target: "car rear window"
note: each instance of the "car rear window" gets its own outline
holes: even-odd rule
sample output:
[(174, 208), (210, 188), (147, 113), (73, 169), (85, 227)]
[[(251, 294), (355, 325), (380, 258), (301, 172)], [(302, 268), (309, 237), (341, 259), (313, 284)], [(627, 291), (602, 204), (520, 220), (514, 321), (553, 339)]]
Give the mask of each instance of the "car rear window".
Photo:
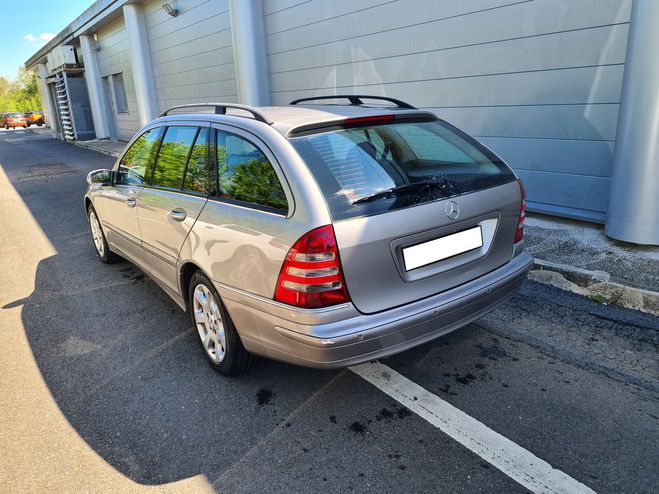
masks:
[(447, 123), (438, 121), (409, 122), (336, 129), (292, 138), (291, 142), (312, 172), (324, 194), (334, 220), (380, 213), (442, 199), (499, 185), (515, 180), (515, 175), (503, 162), (476, 141)]

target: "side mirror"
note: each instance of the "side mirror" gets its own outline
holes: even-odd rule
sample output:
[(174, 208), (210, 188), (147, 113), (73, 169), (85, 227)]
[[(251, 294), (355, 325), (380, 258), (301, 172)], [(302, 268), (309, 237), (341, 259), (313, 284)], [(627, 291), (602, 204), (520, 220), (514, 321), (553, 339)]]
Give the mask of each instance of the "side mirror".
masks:
[(93, 186), (97, 187), (111, 185), (112, 183), (112, 171), (108, 169), (98, 169), (90, 172), (87, 176), (87, 182), (90, 187)]

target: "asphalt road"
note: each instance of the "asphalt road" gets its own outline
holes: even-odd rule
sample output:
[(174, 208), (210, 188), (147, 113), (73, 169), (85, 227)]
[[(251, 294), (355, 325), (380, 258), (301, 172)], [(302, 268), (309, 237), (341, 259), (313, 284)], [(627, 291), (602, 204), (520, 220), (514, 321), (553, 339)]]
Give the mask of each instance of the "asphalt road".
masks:
[[(526, 488), (498, 468), (350, 370), (317, 371), (261, 359), (249, 375), (233, 379), (222, 378), (205, 363), (187, 317), (148, 277), (126, 262), (114, 265), (100, 264), (92, 247), (82, 203), (87, 171), (112, 165), (113, 159), (49, 138), (48, 130), (0, 131), (0, 492), (139, 492), (146, 490), (181, 492), (526, 492)], [(656, 493), (659, 485), (659, 368), (657, 358), (659, 319), (642, 313), (599, 304), (554, 288), (526, 281), (521, 293), (497, 311), (454, 333), (381, 363), (573, 479), (599, 493)]]

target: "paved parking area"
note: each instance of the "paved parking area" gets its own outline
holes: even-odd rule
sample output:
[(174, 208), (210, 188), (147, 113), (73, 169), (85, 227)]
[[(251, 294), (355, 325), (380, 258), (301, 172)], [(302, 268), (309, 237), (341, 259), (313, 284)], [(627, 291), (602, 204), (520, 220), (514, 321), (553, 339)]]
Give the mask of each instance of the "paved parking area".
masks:
[(91, 245), (81, 199), (88, 170), (111, 166), (114, 159), (51, 139), (47, 128), (0, 132), (0, 397), (0, 492), (109, 492), (150, 490), (180, 492), (572, 492), (655, 492), (659, 481), (659, 367), (657, 363), (659, 319), (643, 313), (597, 304), (577, 295), (528, 281), (518, 296), (488, 316), (448, 336), (376, 364), (338, 371), (318, 371), (262, 360), (250, 374), (236, 379), (222, 378), (205, 363), (187, 318), (149, 278), (128, 263), (101, 265)]

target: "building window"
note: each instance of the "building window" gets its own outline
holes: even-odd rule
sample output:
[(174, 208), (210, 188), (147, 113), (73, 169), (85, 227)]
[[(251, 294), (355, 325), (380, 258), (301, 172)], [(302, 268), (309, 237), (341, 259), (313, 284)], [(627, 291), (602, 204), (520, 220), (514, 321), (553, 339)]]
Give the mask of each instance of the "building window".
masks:
[(116, 111), (119, 113), (128, 113), (128, 108), (125, 87), (122, 73), (112, 74), (112, 83), (114, 95)]

